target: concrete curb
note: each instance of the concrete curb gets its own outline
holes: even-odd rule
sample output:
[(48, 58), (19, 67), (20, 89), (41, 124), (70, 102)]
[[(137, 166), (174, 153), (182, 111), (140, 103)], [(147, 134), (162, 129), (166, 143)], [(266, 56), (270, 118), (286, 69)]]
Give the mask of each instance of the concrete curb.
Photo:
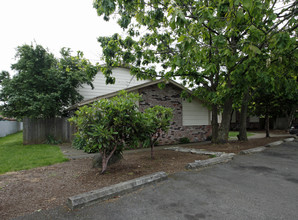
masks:
[(243, 155), (255, 153), (261, 152), (265, 150), (267, 148), (265, 147), (255, 147), (257, 148), (253, 148), (245, 150), (240, 151), (240, 154)]
[(223, 153), (221, 156), (205, 160), (197, 160), (193, 163), (190, 163), (186, 165), (186, 169), (194, 169), (206, 167), (213, 165), (230, 161), (236, 155), (233, 153)]
[(72, 210), (78, 208), (82, 207), (86, 205), (90, 205), (100, 201), (106, 200), (135, 190), (145, 185), (146, 185), (157, 182), (167, 179), (168, 175), (164, 172), (158, 172), (153, 174), (145, 176), (124, 182), (96, 190), (74, 196), (68, 198), (68, 204), (69, 206)]
[(282, 141), (286, 142), (291, 142), (295, 140), (294, 136), (293, 138), (287, 138)]
[(240, 151), (240, 154), (244, 155), (247, 154), (256, 153), (264, 151), (267, 147), (277, 146), (285, 142), (291, 142), (295, 140), (294, 136), (293, 138), (288, 138), (281, 140), (283, 141), (278, 141), (267, 144), (266, 146), (253, 148), (245, 150)]
[(171, 150), (180, 152), (191, 153), (203, 155), (214, 155), (218, 157), (226, 153), (220, 152), (216, 152), (208, 151), (200, 149), (185, 148), (181, 147), (169, 147), (167, 148), (163, 148), (166, 150)]
[(277, 142), (273, 142), (266, 145), (265, 147), (270, 147), (277, 146), (283, 143), (283, 141), (275, 141)]
[(210, 155), (215, 156), (217, 157), (205, 160), (196, 160), (195, 162), (187, 164), (185, 168), (188, 169), (195, 169), (209, 166), (214, 165), (216, 164), (230, 161), (234, 156), (236, 154), (232, 153), (216, 152), (208, 151), (200, 149), (196, 149), (177, 147), (170, 147), (168, 148), (163, 148), (166, 150), (172, 150), (180, 152), (192, 153), (196, 154), (205, 155)]

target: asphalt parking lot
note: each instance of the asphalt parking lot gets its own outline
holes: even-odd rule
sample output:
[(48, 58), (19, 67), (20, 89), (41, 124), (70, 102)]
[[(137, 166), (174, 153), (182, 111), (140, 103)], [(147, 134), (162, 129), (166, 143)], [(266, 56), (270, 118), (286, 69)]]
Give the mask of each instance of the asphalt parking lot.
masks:
[(231, 161), (225, 164), (221, 164), (198, 171), (191, 171), (178, 173), (169, 176), (168, 180), (162, 182), (157, 184), (148, 186), (136, 191), (111, 200), (100, 203), (77, 210), (71, 211), (65, 207), (58, 207), (54, 209), (38, 212), (16, 219), (106, 219), (111, 220), (126, 219), (184, 219), (188, 220), (197, 219), (235, 219), (239, 220), (252, 219), (281, 219), (294, 220), (298, 219), (298, 142), (288, 142), (281, 145), (269, 148), (263, 152), (249, 155), (238, 155)]

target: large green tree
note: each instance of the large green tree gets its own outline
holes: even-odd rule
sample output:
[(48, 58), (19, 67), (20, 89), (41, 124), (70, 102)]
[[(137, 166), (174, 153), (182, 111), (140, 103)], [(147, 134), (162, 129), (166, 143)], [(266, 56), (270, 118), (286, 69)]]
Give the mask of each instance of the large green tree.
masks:
[(17, 62), (11, 66), (17, 73), (11, 78), (7, 72), (3, 71), (0, 78), (2, 88), (0, 92), (0, 99), (3, 103), (0, 107), (3, 115), (11, 117), (20, 118), (26, 117), (33, 118), (49, 118), (62, 115), (65, 108), (82, 100), (82, 96), (77, 92), (77, 88), (84, 83), (90, 83), (97, 72), (97, 67), (92, 65), (89, 61), (84, 58), (82, 53), (78, 52), (77, 56), (71, 56), (71, 49), (61, 49), (61, 59), (54, 58), (54, 55), (40, 45), (24, 45), (17, 48), (16, 58)]
[(287, 117), (287, 126), (290, 127), (294, 118), (294, 114), (298, 108), (298, 87), (297, 64), (297, 52), (295, 53), (296, 48), (290, 47), (285, 50), (283, 48), (283, 53), (275, 54), (268, 59), (267, 60), (260, 71), (266, 71), (267, 74), (262, 78), (256, 79), (254, 84), (252, 87), (252, 102), (249, 106), (252, 114), (265, 118), (266, 137), (269, 137), (269, 118), (283, 117)]
[[(297, 25), (295, 14), (297, 13), (297, 3), (288, 1), (266, 0), (207, 0), (203, 1), (185, 0), (133, 0), (129, 1), (115, 0), (95, 0), (94, 5), (99, 15), (108, 20), (114, 14), (120, 15), (118, 24), (127, 31), (127, 37), (123, 38), (116, 34), (111, 37), (102, 37), (98, 39), (103, 49), (103, 55), (107, 65), (102, 69), (107, 78), (107, 82), (115, 82), (111, 75), (113, 66), (121, 64), (129, 64), (131, 68), (131, 73), (140, 78), (154, 78), (158, 77), (171, 78), (180, 77), (184, 83), (197, 88), (196, 95), (208, 103), (212, 109), (212, 116), (213, 142), (220, 143), (227, 141), (231, 114), (235, 95), (244, 95), (249, 86), (237, 86), (241, 82), (245, 82), (253, 70), (258, 68), (258, 61), (272, 53), (269, 48), (282, 47), (288, 47), (288, 45), (295, 36)], [(217, 121), (218, 111), (222, 111), (222, 120), (220, 126)], [(277, 3), (281, 4), (281, 8), (277, 10)]]

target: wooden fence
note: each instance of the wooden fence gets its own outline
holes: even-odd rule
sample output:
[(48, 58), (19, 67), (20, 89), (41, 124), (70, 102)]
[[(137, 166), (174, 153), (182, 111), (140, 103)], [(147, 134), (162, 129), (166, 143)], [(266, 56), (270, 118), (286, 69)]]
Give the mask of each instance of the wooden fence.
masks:
[(45, 142), (49, 136), (50, 136), (54, 137), (56, 141), (57, 140), (64, 142), (62, 143), (67, 143), (72, 142), (73, 138), (74, 138), (73, 134), (75, 133), (75, 126), (70, 124), (68, 121), (68, 118), (62, 118), (40, 119), (33, 119), (25, 118), (23, 121), (23, 144), (40, 144)]

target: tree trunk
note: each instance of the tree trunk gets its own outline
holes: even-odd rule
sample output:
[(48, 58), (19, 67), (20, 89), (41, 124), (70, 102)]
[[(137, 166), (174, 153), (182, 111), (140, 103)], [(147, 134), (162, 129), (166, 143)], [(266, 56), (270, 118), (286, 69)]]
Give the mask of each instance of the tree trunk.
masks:
[(105, 150), (102, 154), (102, 169), (101, 174), (104, 174), (107, 168), (107, 164), (108, 162), (106, 157), (106, 153)]
[(117, 149), (117, 145), (115, 145), (113, 149), (108, 156), (107, 158), (106, 155), (106, 151), (105, 149), (102, 153), (102, 169), (101, 174), (104, 174), (107, 168), (108, 164), (109, 161), (112, 156), (116, 150)]
[[(236, 119), (236, 114), (237, 114), (235, 110), (234, 112), (234, 108), (231, 113), (230, 122), (231, 125), (232, 121), (234, 113), (235, 113), (235, 117)], [(235, 120), (235, 122), (236, 122), (236, 121)]]
[(249, 92), (246, 92), (244, 95), (242, 102), (241, 108), (240, 121), (239, 135), (237, 136), (239, 141), (247, 141), (247, 128), (246, 130), (247, 124), (247, 112), (249, 97)]
[(154, 145), (151, 145), (151, 159), (154, 159)]
[(228, 138), (230, 127), (230, 121), (232, 109), (232, 103), (233, 101), (231, 97), (224, 102), (224, 107), (223, 111), (221, 124), (218, 131), (218, 135), (216, 143), (219, 144), (226, 143), (228, 142)]
[(212, 123), (211, 121), (212, 125), (212, 143), (216, 143), (218, 136), (218, 130), (219, 126), (218, 121), (218, 106), (214, 104), (213, 106), (212, 104)]
[(267, 112), (265, 115), (265, 126), (266, 134), (266, 138), (269, 138), (270, 137), (269, 132), (269, 127), (270, 123), (269, 119), (269, 115)]
[(287, 111), (284, 112), (287, 120), (287, 125), (288, 127), (287, 126), (288, 129), (291, 128), (292, 123), (294, 119), (295, 114), (297, 107), (298, 106), (293, 106), (289, 114), (288, 113)]
[(160, 136), (162, 131), (159, 129), (155, 135), (157, 137), (153, 139), (154, 140), (150, 139), (151, 151), (151, 159), (154, 159), (154, 148), (155, 144)]

